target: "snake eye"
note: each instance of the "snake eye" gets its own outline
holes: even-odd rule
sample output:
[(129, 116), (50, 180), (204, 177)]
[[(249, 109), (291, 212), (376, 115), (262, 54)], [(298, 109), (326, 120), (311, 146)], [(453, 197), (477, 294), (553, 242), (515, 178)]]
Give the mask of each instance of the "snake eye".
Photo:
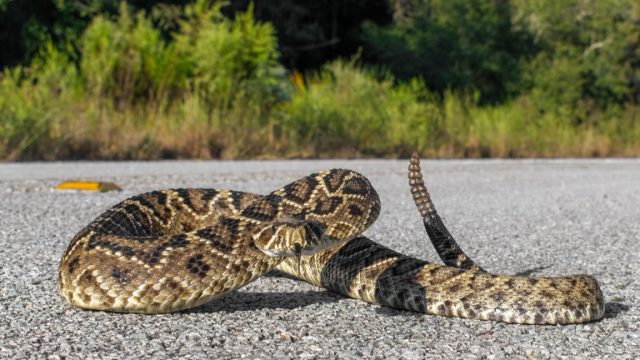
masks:
[(321, 239), (324, 233), (324, 227), (320, 224), (314, 221), (311, 221), (306, 224), (306, 229), (309, 234), (309, 237), (317, 240)]

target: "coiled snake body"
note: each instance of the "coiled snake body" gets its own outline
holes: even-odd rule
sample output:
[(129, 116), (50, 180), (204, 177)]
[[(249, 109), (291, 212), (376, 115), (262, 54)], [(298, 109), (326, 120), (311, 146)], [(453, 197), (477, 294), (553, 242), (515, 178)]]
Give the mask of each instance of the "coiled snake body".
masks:
[(446, 228), (435, 210), (421, 177), (418, 157), (413, 155), (409, 169), (410, 187), (428, 234), (445, 266), (402, 255), (360, 235), (377, 218), (380, 208), (378, 195), (365, 177), (353, 171), (336, 169), (309, 175), (266, 196), (233, 191), (209, 189), (185, 189), (158, 191), (135, 196), (112, 207), (84, 228), (73, 238), (61, 260), (58, 276), (58, 289), (65, 301), (82, 308), (126, 312), (156, 313), (176, 311), (200, 305), (249, 283), (272, 269), (277, 269), (298, 278), (347, 296), (380, 305), (437, 315), (528, 324), (557, 324), (580, 323), (602, 318), (604, 311), (603, 297), (597, 281), (586, 275), (558, 277), (528, 277), (489, 274), (464, 254)]

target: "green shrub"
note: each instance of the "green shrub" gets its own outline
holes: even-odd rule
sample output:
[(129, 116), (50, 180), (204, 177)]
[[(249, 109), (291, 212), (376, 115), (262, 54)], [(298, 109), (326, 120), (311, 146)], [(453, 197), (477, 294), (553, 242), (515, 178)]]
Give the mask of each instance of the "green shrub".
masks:
[(502, 101), (517, 93), (521, 75), (521, 60), (530, 56), (534, 49), (531, 35), (522, 30), (512, 17), (512, 3), (507, 1), (461, 0), (434, 0), (430, 1), (414, 2), (414, 7), (409, 20), (383, 27), (369, 23), (364, 24), (364, 57), (368, 61), (390, 69), (394, 75), (403, 80), (419, 76), (424, 79), (429, 88), (442, 94), (449, 89), (460, 91), (477, 91), (481, 101), (485, 103), (494, 103)]
[(88, 95), (98, 98), (115, 99), (120, 105), (124, 102), (134, 102), (152, 98), (163, 86), (163, 73), (173, 74), (173, 69), (166, 66), (167, 54), (167, 48), (162, 39), (159, 31), (154, 28), (150, 21), (140, 13), (132, 19), (125, 4), (122, 2), (120, 14), (116, 22), (102, 16), (94, 18), (80, 40), (80, 69)]
[(400, 86), (394, 86), (391, 76), (359, 68), (353, 62), (337, 61), (326, 66), (318, 73), (309, 77), (307, 86), (294, 94), (290, 101), (283, 104), (281, 110), (284, 115), (282, 123), (297, 150), (310, 154), (338, 154), (348, 151), (376, 155), (391, 154), (400, 152), (405, 153), (407, 148), (422, 147), (427, 140), (429, 131), (429, 116), (434, 116), (434, 105), (421, 100), (429, 96), (422, 82), (416, 80)]
[(76, 86), (78, 77), (76, 70), (67, 56), (54, 48), (51, 43), (46, 43), (45, 46), (35, 58), (30, 68), (23, 68), (19, 66), (12, 69), (6, 69), (0, 76), (0, 157), (8, 159), (19, 158), (28, 154), (38, 157), (50, 151), (51, 139), (57, 137), (64, 137), (61, 128), (61, 115), (69, 115), (68, 105), (72, 105), (79, 90)]

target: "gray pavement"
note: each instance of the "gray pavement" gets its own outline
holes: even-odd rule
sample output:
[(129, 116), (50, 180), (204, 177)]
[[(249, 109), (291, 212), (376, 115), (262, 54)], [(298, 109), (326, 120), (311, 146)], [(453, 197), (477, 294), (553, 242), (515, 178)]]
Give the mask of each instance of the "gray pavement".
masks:
[[(433, 198), (444, 220), (466, 251), (486, 269), (500, 273), (523, 273), (558, 275), (574, 273), (590, 273), (600, 281), (608, 305), (604, 320), (584, 325), (558, 326), (525, 326), (437, 317), (383, 308), (342, 297), (313, 286), (276, 275), (266, 276), (233, 294), (191, 311), (154, 316), (85, 311), (70, 307), (56, 294), (55, 279), (58, 261), (71, 237), (84, 225), (115, 202), (140, 192), (169, 187), (218, 187), (265, 193), (316, 170), (340, 166), (357, 170), (369, 177), (381, 196), (383, 210), (378, 222), (365, 233), (375, 240), (404, 253), (426, 259), (438, 259), (427, 239), (407, 188), (406, 161), (378, 160), (361, 161), (139, 162), (100, 162), (0, 164), (0, 358), (375, 358), (398, 358), (531, 359), (564, 358), (631, 359), (640, 355), (640, 160), (425, 161), (423, 165)], [(81, 178), (114, 181), (124, 189), (121, 193), (56, 192), (51, 188), (60, 180)]]

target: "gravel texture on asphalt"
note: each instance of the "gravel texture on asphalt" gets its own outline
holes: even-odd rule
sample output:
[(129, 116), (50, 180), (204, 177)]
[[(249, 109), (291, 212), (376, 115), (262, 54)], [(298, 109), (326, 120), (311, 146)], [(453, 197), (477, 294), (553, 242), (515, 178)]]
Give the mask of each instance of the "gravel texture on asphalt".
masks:
[[(317, 287), (272, 273), (228, 296), (191, 311), (162, 315), (120, 314), (80, 310), (65, 304), (56, 292), (55, 281), (58, 262), (70, 239), (78, 230), (112, 204), (137, 193), (169, 187), (214, 187), (266, 193), (316, 170), (337, 167), (354, 169), (368, 176), (380, 194), (383, 209), (379, 220), (365, 234), (378, 242), (411, 256), (438, 261), (410, 197), (406, 177), (407, 160), (244, 161), (240, 162), (211, 161), (26, 163), (0, 164), (0, 358), (307, 358), (399, 358), (530, 359), (563, 358), (632, 359), (640, 355), (640, 160), (621, 160), (423, 161), (425, 177), (435, 203), (446, 224), (468, 254), (487, 270), (498, 273), (558, 275), (584, 273), (595, 276), (602, 286), (607, 308), (604, 320), (582, 325), (558, 326), (517, 325), (439, 317), (384, 308), (339, 296)], [(124, 189), (120, 192), (100, 193), (52, 190), (59, 181), (69, 179), (95, 179), (115, 182)]]

